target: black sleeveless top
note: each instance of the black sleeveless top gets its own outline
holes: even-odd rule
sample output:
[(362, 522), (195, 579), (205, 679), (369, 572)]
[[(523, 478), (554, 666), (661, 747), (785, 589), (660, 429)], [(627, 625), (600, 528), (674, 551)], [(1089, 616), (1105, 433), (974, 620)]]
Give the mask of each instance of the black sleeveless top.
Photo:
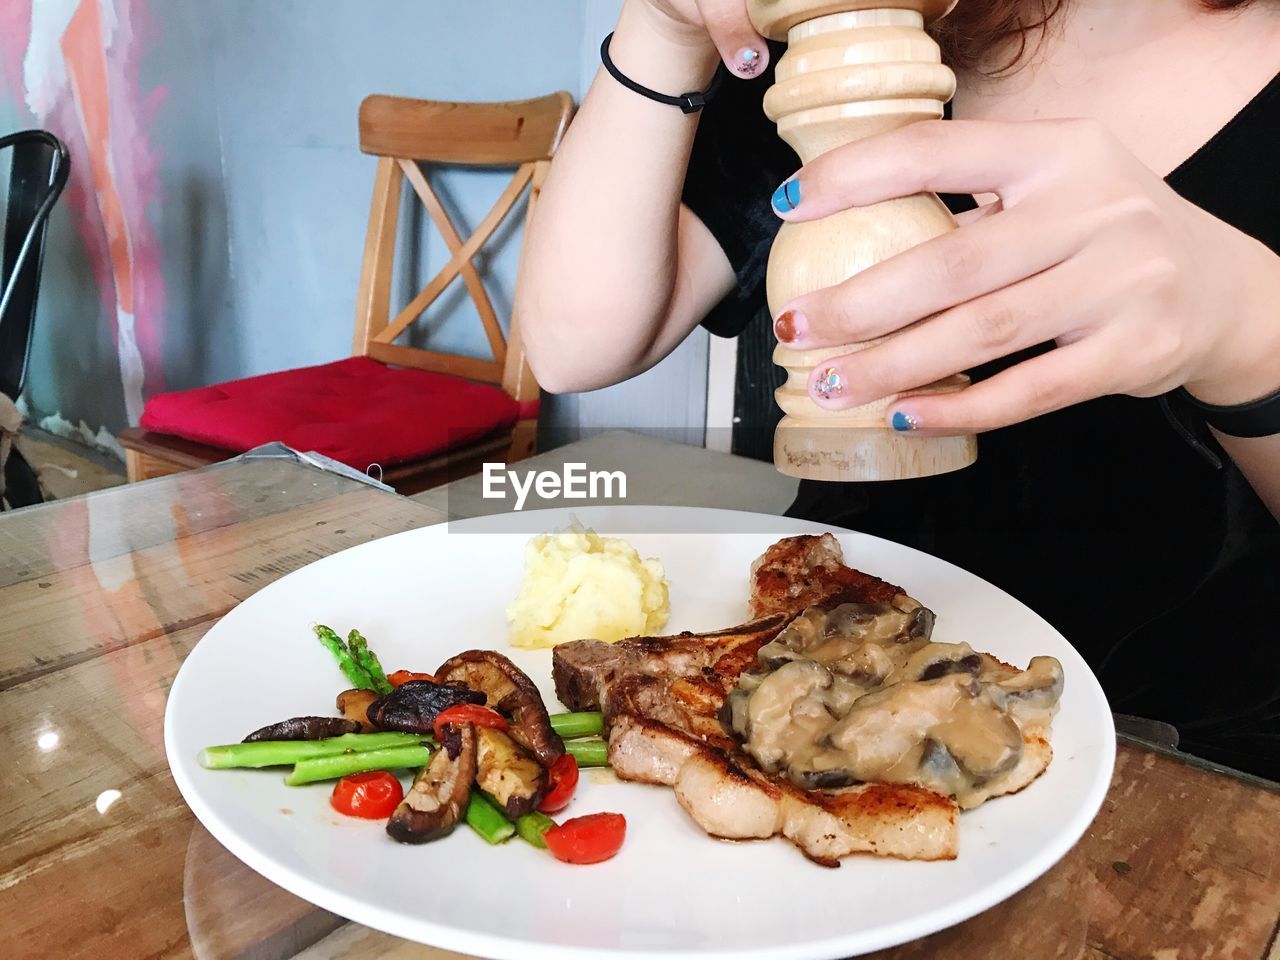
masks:
[[(960, 565), (1013, 594), (1050, 621), (1080, 650), (1098, 674), (1115, 711), (1166, 721), (1179, 728), (1182, 749), (1280, 781), (1280, 526), (1201, 422), (1169, 400), (1110, 396), (980, 436), (978, 463), (956, 473), (914, 480), (855, 484), (803, 482), (789, 514), (856, 529), (915, 547)], [(738, 285), (703, 322), (715, 334), (735, 337), (751, 323), (768, 324), (763, 281), (769, 248), (779, 223), (769, 207), (769, 195), (799, 164), (760, 109), (771, 75), (749, 82), (726, 82), (701, 119), (683, 198), (717, 238), (737, 273)], [(1187, 200), (1280, 252), (1280, 74), (1215, 136), (1166, 179)], [(1030, 351), (969, 372), (978, 380), (1026, 357)], [(972, 197), (944, 198), (955, 211), (973, 206)]]

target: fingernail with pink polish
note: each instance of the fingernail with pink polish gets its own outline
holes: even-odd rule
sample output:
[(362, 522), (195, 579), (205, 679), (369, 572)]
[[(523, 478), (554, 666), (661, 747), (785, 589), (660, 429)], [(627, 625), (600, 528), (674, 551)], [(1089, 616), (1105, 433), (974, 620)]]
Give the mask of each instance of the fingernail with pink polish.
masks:
[(920, 421), (918, 417), (906, 411), (898, 410), (893, 413), (890, 420), (892, 428), (898, 432), (910, 432), (920, 429)]
[(780, 342), (790, 344), (796, 343), (804, 338), (808, 331), (806, 318), (800, 310), (790, 309), (780, 314), (774, 322), (774, 329), (775, 335)]
[(745, 77), (753, 77), (758, 73), (764, 63), (763, 58), (759, 50), (748, 45), (739, 50), (735, 56), (733, 67), (738, 74)]
[(821, 370), (817, 378), (813, 382), (811, 389), (815, 400), (830, 400), (841, 395), (845, 392), (846, 385), (842, 375), (839, 370), (833, 367), (828, 367)]

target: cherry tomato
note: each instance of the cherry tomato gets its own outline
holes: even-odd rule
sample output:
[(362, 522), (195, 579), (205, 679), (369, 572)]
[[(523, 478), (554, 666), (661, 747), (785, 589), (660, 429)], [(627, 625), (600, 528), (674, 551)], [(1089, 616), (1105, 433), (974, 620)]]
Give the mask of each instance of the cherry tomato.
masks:
[(368, 819), (387, 819), (403, 799), (403, 790), (399, 781), (388, 771), (371, 771), (342, 777), (335, 785), (330, 801), (332, 807), (343, 815)]
[(475, 726), (493, 728), (503, 731), (509, 730), (509, 723), (499, 714), (490, 708), (474, 704), (459, 704), (447, 708), (439, 713), (433, 723), (433, 731), (437, 740), (440, 740), (442, 727), (450, 723), (458, 724), (469, 723)]
[(581, 864), (591, 864), (609, 859), (617, 853), (625, 840), (626, 821), (622, 815), (611, 813), (597, 813), (567, 820), (562, 824), (550, 828), (542, 835), (547, 847), (556, 858), (566, 863)]
[(413, 672), (408, 670), (398, 670), (387, 676), (387, 680), (393, 687), (397, 687), (409, 681), (423, 680), (431, 682), (435, 682), (435, 677), (428, 673)]
[(548, 767), (548, 786), (545, 795), (538, 808), (543, 813), (555, 813), (564, 809), (572, 798), (579, 780), (579, 771), (575, 758), (565, 753)]

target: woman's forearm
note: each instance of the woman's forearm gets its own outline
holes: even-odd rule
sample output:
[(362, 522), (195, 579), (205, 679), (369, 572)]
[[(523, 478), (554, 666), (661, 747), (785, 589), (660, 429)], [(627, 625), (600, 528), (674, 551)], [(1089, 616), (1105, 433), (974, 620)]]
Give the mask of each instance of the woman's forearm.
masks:
[[(698, 116), (646, 99), (620, 85), (603, 70), (598, 73), (553, 162), (528, 233), (516, 303), (532, 369), (542, 385), (553, 392), (594, 389), (632, 376), (656, 362), (682, 340), (733, 281), (727, 262), (696, 219), (680, 210), (680, 195)], [(651, 89), (674, 94), (706, 88), (720, 59), (710, 41), (692, 28), (671, 23), (642, 0), (627, 0), (611, 45), (612, 58), (622, 72)], [(695, 269), (681, 258), (707, 261), (707, 269)]]

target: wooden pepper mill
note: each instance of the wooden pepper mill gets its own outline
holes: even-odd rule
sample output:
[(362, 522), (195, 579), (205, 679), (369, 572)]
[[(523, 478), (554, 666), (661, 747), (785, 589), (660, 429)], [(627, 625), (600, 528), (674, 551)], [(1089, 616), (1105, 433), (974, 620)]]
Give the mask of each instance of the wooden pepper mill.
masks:
[[(751, 19), (761, 35), (790, 43), (777, 65), (775, 83), (764, 98), (765, 113), (778, 124), (778, 132), (805, 164), (833, 148), (919, 120), (939, 118), (955, 90), (955, 76), (941, 61), (939, 48), (923, 27), (949, 12), (957, 0), (748, 0)], [(778, 345), (773, 361), (787, 370), (787, 380), (774, 394), (785, 415), (775, 433), (774, 460), (781, 473), (801, 478), (834, 481), (885, 480), (929, 476), (962, 468), (975, 461), (977, 448), (974, 436), (920, 438), (899, 435), (884, 423), (887, 407), (901, 396), (960, 390), (969, 382), (963, 374), (841, 412), (823, 409), (810, 399), (806, 387), (811, 370), (827, 359), (873, 345), (865, 343), (801, 351)], [(841, 282), (873, 264), (956, 227), (952, 216), (935, 194), (920, 194), (836, 213), (816, 221), (783, 223), (773, 246), (767, 270), (767, 298), (773, 316), (794, 297)]]

